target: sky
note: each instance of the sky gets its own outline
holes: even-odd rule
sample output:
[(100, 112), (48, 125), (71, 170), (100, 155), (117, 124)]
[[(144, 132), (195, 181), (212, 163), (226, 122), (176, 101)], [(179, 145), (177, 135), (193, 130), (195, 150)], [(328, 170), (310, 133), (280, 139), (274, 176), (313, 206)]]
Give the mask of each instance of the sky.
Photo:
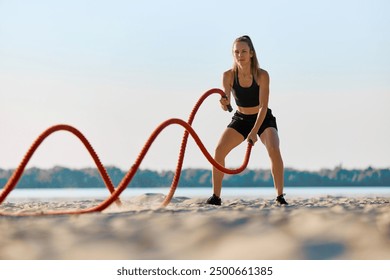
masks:
[[(47, 128), (56, 124), (69, 124), (80, 130), (89, 140), (105, 166), (116, 166), (125, 170), (131, 167), (149, 136), (160, 123), (170, 118), (187, 119), (196, 101), (206, 90), (222, 87), (222, 73), (231, 67), (233, 60), (231, 50), (234, 39), (242, 35), (248, 35), (252, 38), (261, 67), (270, 73), (270, 106), (277, 119), (282, 155), (286, 167), (298, 169), (315, 170), (340, 166), (347, 168), (390, 168), (390, 32), (390, 0), (338, 0), (316, 1), (305, 0), (245, 1), (182, 1), (176, 0), (154, 1), (100, 1), (0, 0), (0, 168), (16, 168), (35, 138)], [(47, 138), (29, 163), (28, 167), (50, 168), (57, 165), (73, 168), (93, 167), (94, 163), (80, 142), (68, 132), (58, 132)], [(211, 155), (222, 132), (230, 121), (232, 114), (221, 110), (218, 95), (211, 95), (200, 109), (193, 125)], [(175, 168), (183, 131), (182, 127), (170, 126), (159, 135), (140, 167), (144, 169), (171, 170)], [(191, 138), (184, 162), (184, 168), (212, 168)], [(269, 158), (263, 145), (258, 141), (252, 152), (249, 168), (270, 168)], [(241, 166), (247, 144), (242, 144), (227, 157), (226, 167)]]

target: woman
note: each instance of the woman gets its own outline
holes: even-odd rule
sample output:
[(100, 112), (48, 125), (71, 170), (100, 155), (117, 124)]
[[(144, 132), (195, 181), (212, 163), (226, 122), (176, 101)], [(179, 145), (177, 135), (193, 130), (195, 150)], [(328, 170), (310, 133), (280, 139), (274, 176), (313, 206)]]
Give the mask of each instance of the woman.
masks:
[[(234, 41), (233, 48), (234, 63), (232, 68), (223, 74), (223, 87), (227, 98), (221, 98), (220, 103), (225, 112), (230, 104), (231, 91), (232, 92), (238, 109), (232, 118), (231, 122), (223, 133), (215, 150), (215, 160), (220, 164), (225, 166), (225, 158), (229, 152), (245, 140), (255, 144), (258, 140), (258, 136), (267, 149), (271, 162), (271, 170), (277, 194), (276, 202), (280, 204), (288, 204), (284, 198), (283, 192), (284, 178), (284, 166), (279, 147), (279, 141), (276, 120), (268, 106), (269, 96), (269, 74), (263, 69), (259, 68), (259, 65), (253, 44), (249, 36), (243, 36), (238, 38)], [(207, 204), (221, 205), (221, 199), (220, 197), (224, 173), (214, 167), (212, 173), (213, 187), (214, 195), (207, 200)]]

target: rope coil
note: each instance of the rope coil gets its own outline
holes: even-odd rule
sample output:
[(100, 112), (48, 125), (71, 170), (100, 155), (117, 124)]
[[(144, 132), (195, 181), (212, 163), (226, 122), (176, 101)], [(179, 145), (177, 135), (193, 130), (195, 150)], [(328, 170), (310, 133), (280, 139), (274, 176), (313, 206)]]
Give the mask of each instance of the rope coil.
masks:
[(121, 204), (119, 197), (121, 193), (125, 190), (133, 178), (152, 144), (161, 132), (167, 127), (174, 124), (182, 126), (185, 129), (182, 140), (177, 164), (174, 177), (169, 191), (161, 206), (164, 207), (169, 204), (176, 190), (180, 177), (189, 135), (193, 138), (200, 149), (209, 162), (220, 171), (229, 174), (237, 174), (241, 172), (246, 168), (249, 161), (252, 146), (249, 142), (244, 160), (241, 166), (235, 169), (228, 169), (216, 162), (207, 150), (199, 137), (191, 125), (199, 108), (206, 98), (213, 94), (220, 94), (223, 98), (225, 95), (221, 89), (214, 88), (207, 91), (201, 96), (193, 108), (187, 122), (183, 120), (175, 118), (169, 119), (161, 123), (152, 133), (144, 145), (136, 160), (115, 189), (111, 179), (92, 146), (84, 135), (77, 129), (69, 125), (62, 124), (53, 126), (47, 129), (35, 140), (19, 165), (4, 187), (0, 195), (0, 206), (13, 189), (14, 189), (22, 175), (26, 166), (37, 149), (48, 136), (58, 131), (67, 131), (75, 135), (84, 145), (93, 159), (106, 186), (110, 192), (110, 196), (96, 206), (90, 208), (78, 210), (58, 211), (53, 211), (34, 213), (10, 213), (0, 212), (0, 216), (25, 216), (48, 215), (79, 214), (98, 212), (103, 211), (113, 203)]

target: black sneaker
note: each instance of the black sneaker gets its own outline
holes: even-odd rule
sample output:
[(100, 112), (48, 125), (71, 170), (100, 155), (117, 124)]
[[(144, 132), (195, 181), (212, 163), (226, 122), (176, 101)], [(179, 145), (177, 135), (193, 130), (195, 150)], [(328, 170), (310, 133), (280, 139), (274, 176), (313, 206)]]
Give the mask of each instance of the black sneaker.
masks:
[(288, 204), (284, 197), (284, 194), (277, 196), (276, 201), (281, 205), (288, 205)]
[(221, 198), (217, 196), (214, 194), (205, 202), (208, 204), (216, 205), (220, 206), (221, 204)]

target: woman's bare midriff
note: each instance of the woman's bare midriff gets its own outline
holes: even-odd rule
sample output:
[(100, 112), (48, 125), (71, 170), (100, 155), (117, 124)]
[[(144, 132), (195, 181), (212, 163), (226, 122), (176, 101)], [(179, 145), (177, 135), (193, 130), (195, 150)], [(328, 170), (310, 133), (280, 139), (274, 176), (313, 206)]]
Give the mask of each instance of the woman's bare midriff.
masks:
[(258, 113), (260, 108), (259, 106), (251, 107), (242, 107), (238, 106), (238, 111), (246, 115), (251, 115), (256, 114)]

